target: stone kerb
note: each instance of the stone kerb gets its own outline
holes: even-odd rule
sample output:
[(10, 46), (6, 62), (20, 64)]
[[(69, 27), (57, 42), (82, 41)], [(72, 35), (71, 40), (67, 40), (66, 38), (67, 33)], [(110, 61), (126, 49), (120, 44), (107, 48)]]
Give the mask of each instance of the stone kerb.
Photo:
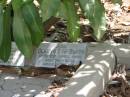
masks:
[(97, 97), (103, 92), (105, 84), (110, 78), (111, 76), (111, 72), (113, 71), (115, 64), (115, 57), (111, 49), (112, 48), (103, 44), (97, 44), (99, 45), (93, 44), (91, 44), (87, 46), (89, 46), (88, 55), (87, 60), (86, 58), (86, 63), (81, 66), (77, 71), (76, 73), (70, 80), (66, 85), (65, 89), (62, 91), (59, 97)]

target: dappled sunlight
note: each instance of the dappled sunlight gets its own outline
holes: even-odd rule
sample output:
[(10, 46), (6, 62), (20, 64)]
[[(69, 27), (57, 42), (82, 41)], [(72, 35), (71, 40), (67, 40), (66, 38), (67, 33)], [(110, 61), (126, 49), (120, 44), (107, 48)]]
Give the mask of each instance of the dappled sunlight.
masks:
[(17, 66), (23, 66), (24, 60), (25, 60), (23, 55), (22, 55), (20, 51), (16, 51), (14, 55), (13, 54), (12, 64), (14, 65), (15, 64)]
[(36, 92), (36, 90), (29, 90), (30, 93)]
[(23, 61), (24, 63), (24, 56), (21, 56), (17, 62), (16, 66), (23, 66), (24, 65)]
[(110, 53), (111, 51), (112, 50), (107, 50), (105, 51)]
[(58, 45), (58, 43), (52, 43), (54, 44), (49, 44), (48, 51), (50, 52), (48, 54), (50, 55), (53, 50), (54, 52), (54, 48), (55, 50)]
[(28, 97), (32, 96), (32, 94), (26, 94), (23, 96)]
[(103, 64), (109, 68), (110, 66), (110, 64), (105, 60), (100, 60), (102, 61), (98, 62)]
[[(74, 76), (72, 76), (72, 77), (65, 87), (63, 91), (64, 95), (65, 94), (67, 93), (68, 97), (71, 97), (70, 95), (72, 95), (73, 95), (72, 97), (89, 97), (98, 94), (98, 92), (102, 91), (102, 90), (104, 87), (105, 83), (110, 77), (112, 67), (115, 67), (110, 65), (113, 65), (115, 63), (114, 57), (111, 55), (113, 54), (111, 50), (102, 48), (99, 50), (94, 48), (94, 51), (89, 53), (88, 57), (86, 59), (85, 64), (83, 64), (79, 67)], [(26, 77), (26, 82), (25, 80), (23, 85), (22, 83), (22, 88), (20, 89), (27, 91), (23, 93), (25, 94), (23, 95), (19, 93), (21, 92), (16, 92), (17, 96), (16, 97), (24, 96), (25, 97), (29, 97), (35, 94), (37, 94), (42, 92), (45, 90), (40, 89), (39, 91), (39, 85), (38, 87), (36, 86), (35, 85), (38, 85), (39, 82), (37, 82), (32, 86), (31, 86), (25, 83), (30, 83), (29, 81), (33, 80), (33, 77)], [(12, 78), (8, 76), (4, 79), (8, 80), (11, 79), (13, 80), (14, 79), (12, 76)], [(51, 50), (55, 49), (56, 45), (55, 44), (53, 49), (51, 49)], [(17, 56), (19, 55), (17, 52)], [(43, 95), (45, 93), (44, 91)], [(69, 92), (71, 94), (69, 95)], [(52, 48), (51, 45), (50, 47)], [(43, 85), (42, 88), (44, 87)], [(64, 96), (59, 96), (62, 97)], [(51, 53), (50, 51), (49, 53)], [(113, 61), (114, 63), (112, 63)], [(62, 95), (62, 92), (61, 93)]]
[(1, 78), (2, 79), (6, 81), (12, 81), (10, 80), (15, 81), (18, 79), (18, 76), (11, 74), (13, 75), (5, 74), (3, 75), (2, 73)]
[[(67, 87), (65, 87), (65, 92), (63, 90), (63, 94), (64, 93), (66, 93), (71, 94), (67, 96), (73, 95), (73, 97), (94, 97), (92, 96), (96, 97), (96, 94), (97, 96), (99, 92), (103, 91), (105, 83), (106, 82), (110, 79), (111, 73), (111, 69), (113, 69), (115, 64), (115, 59), (113, 54), (110, 48), (106, 49), (105, 45), (104, 44), (104, 48), (96, 49), (92, 45), (92, 48), (95, 50), (90, 49), (90, 52), (88, 52), (89, 54), (87, 58), (86, 59), (86, 64), (81, 65), (77, 72), (75, 74), (72, 78), (70, 82), (69, 82)], [(73, 94), (71, 93), (70, 92), (71, 89), (73, 92)], [(98, 46), (100, 47), (99, 44)]]
[(91, 60), (95, 58), (95, 56), (93, 55), (89, 55), (87, 58), (87, 60)]
[(13, 58), (12, 62), (15, 63), (18, 59), (21, 53), (20, 51), (16, 51)]
[(91, 69), (91, 66), (87, 65), (86, 67), (85, 65), (85, 69)]
[(93, 63), (95, 63), (95, 60), (90, 61)]
[(8, 91), (13, 95), (10, 97), (33, 97), (38, 94), (40, 94), (44, 92), (44, 95), (47, 88), (50, 84), (49, 80), (44, 79), (42, 78), (28, 77), (24, 76), (20, 77), (14, 74), (1, 74), (1, 78), (0, 81), (1, 81), (0, 83), (0, 87), (2, 87), (2, 91), (0, 92), (4, 93), (5, 90), (5, 92)]
[(83, 64), (78, 68), (81, 69), (79, 68), (84, 68), (86, 65), (87, 64)]
[(18, 97), (22, 96), (18, 93), (16, 94), (14, 94), (13, 97)]
[(27, 79), (31, 79), (35, 77), (26, 77)]
[(73, 82), (68, 85), (73, 86), (79, 83), (77, 83), (77, 82)]
[(11, 76), (7, 76), (3, 79), (7, 80), (8, 79), (9, 80), (13, 80), (17, 78), (12, 76)]
[(21, 88), (22, 91), (18, 92), (15, 92), (14, 96), (12, 97), (32, 97), (37, 94), (40, 94), (42, 92), (42, 88), (40, 92), (37, 88), (33, 88), (27, 91), (26, 88), (28, 89), (31, 88), (27, 86), (25, 87), (24, 85), (25, 90)]
[(96, 84), (92, 81), (90, 82), (85, 86), (76, 93), (78, 95), (84, 95), (82, 96), (86, 97), (90, 91), (94, 88), (96, 88)]
[[(128, 44), (119, 44), (115, 43), (105, 44), (103, 46), (102, 42), (100, 46), (99, 44), (101, 43), (94, 43), (94, 45), (91, 44), (87, 46), (90, 46), (88, 53), (89, 54), (87, 58), (86, 59), (86, 65), (83, 65), (82, 68), (79, 69), (72, 78), (71, 82), (69, 84), (69, 85), (63, 93), (68, 93), (69, 95), (68, 97), (71, 95), (73, 95), (72, 97), (95, 97), (99, 96), (104, 89), (105, 84), (111, 79), (112, 73), (115, 67), (116, 63), (116, 57), (118, 62), (125, 61), (129, 62), (130, 45)], [(77, 84), (70, 85), (72, 82), (76, 83)], [(70, 93), (70, 90), (74, 91), (72, 92), (74, 93)]]
[(98, 70), (98, 74), (101, 76), (103, 76), (103, 72), (99, 71)]
[(77, 73), (77, 74), (72, 77), (75, 78), (79, 78), (91, 75), (97, 71), (95, 70), (90, 70), (92, 71), (88, 70), (90, 71), (87, 70), (85, 71), (81, 71)]
[[(34, 97), (34, 95), (39, 94), (41, 93), (36, 91), (38, 90), (35, 90), (35, 92), (17, 92), (11, 97)], [(31, 91), (31, 90), (30, 89), (30, 91)]]
[(97, 51), (94, 52), (104, 53), (104, 51), (102, 50), (99, 50)]
[(116, 43), (114, 42), (110, 44), (110, 45), (115, 47), (120, 46), (122, 45), (120, 43)]
[(95, 68), (100, 70), (100, 71), (104, 72), (104, 69), (102, 65), (100, 64), (95, 64), (94, 68), (95, 66)]
[(123, 48), (119, 48), (119, 50), (124, 52), (125, 53), (126, 53), (130, 52), (130, 49)]
[(106, 56), (110, 54), (108, 53), (103, 53), (102, 56)]

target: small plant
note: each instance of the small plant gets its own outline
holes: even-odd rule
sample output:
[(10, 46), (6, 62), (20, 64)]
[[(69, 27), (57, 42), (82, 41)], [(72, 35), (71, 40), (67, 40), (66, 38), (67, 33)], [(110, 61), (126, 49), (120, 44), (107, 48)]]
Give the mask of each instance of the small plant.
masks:
[(43, 23), (45, 22), (52, 17), (58, 16), (63, 18), (67, 20), (67, 30), (69, 37), (69, 41), (72, 42), (77, 42), (80, 37), (80, 30), (79, 17), (77, 14), (77, 9), (74, 3), (78, 3), (80, 8), (81, 8), (83, 13), (85, 17), (89, 20), (90, 24), (94, 31), (93, 36), (97, 41), (101, 41), (102, 38), (105, 33), (106, 28), (106, 24), (105, 11), (104, 7), (100, 0), (12, 0), (8, 2), (10, 0), (0, 0), (0, 59), (7, 61), (10, 55), (11, 49), (11, 33), (12, 33), (14, 40), (14, 41), (19, 49), (25, 56), (25, 57), (30, 59), (32, 57), (33, 53), (35, 50), (40, 44), (44, 39), (44, 30)]

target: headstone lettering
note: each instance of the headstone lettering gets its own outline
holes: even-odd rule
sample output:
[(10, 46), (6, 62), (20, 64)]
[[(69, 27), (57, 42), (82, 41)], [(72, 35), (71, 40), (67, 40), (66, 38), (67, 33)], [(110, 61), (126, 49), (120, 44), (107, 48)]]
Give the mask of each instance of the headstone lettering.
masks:
[(42, 43), (38, 49), (37, 50), (36, 55), (34, 59), (34, 62), (33, 62), (35, 65), (35, 67), (48, 67), (52, 68), (50, 67), (54, 68), (56, 66), (63, 65), (61, 64), (72, 65), (76, 65), (80, 63), (81, 62), (79, 61), (84, 62), (87, 54), (87, 44), (85, 43)]
[[(32, 65), (35, 67), (43, 67), (54, 68), (56, 66), (63, 65), (61, 64), (68, 65), (76, 65), (80, 63), (81, 62), (85, 63), (84, 62), (87, 54), (87, 44), (85, 43), (41, 43), (41, 44), (37, 50), (36, 51), (32, 59)], [(0, 60), (0, 65), (11, 66), (25, 66), (25, 59), (23, 55), (18, 49), (16, 45), (14, 44), (16, 43), (12, 43), (11, 55), (10, 56), (9, 60), (6, 62), (2, 62), (4, 61)]]

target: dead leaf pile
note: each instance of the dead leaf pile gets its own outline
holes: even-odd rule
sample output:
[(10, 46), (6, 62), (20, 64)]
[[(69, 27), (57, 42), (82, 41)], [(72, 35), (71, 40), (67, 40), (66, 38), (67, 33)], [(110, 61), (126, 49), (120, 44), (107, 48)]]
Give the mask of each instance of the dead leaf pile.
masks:
[(130, 97), (130, 86), (126, 77), (127, 74), (126, 73), (125, 65), (118, 65), (115, 69), (111, 79), (106, 85), (104, 93), (99, 97)]

